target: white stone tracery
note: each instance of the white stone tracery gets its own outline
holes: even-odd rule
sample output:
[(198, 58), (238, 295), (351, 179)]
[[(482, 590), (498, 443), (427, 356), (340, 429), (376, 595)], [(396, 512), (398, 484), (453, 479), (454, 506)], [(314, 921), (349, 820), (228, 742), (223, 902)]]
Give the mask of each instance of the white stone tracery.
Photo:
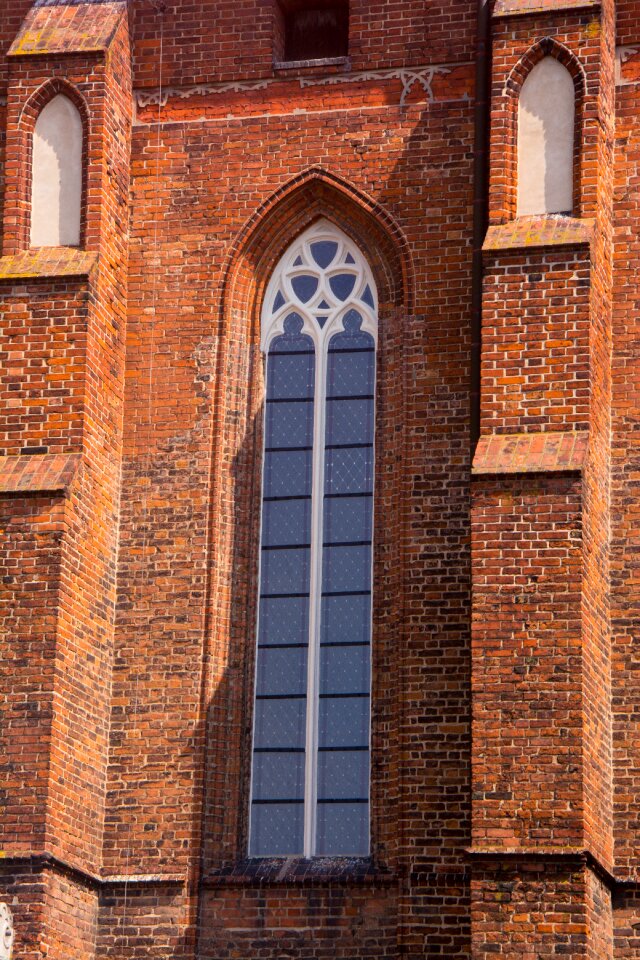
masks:
[[(369, 333), (377, 340), (377, 295), (375, 282), (369, 266), (359, 249), (337, 226), (323, 219), (307, 230), (283, 257), (275, 270), (267, 289), (262, 314), (262, 350), (266, 353), (273, 338), (284, 332), (284, 321), (291, 312), (297, 312), (304, 321), (303, 332), (312, 337), (316, 346), (321, 348), (332, 335), (343, 329), (342, 322), (350, 310), (356, 310), (362, 319), (361, 331)], [(319, 244), (335, 244), (335, 255), (325, 266), (326, 255), (319, 264), (313, 255)], [(300, 294), (302, 281), (306, 276), (318, 282), (316, 290), (305, 300)], [(354, 277), (354, 286), (345, 298), (340, 293), (348, 287), (341, 288), (339, 278), (345, 276)], [(319, 363), (325, 350), (320, 349), (317, 353)], [(328, 317), (323, 324), (319, 318)]]
[(14, 931), (12, 915), (8, 906), (4, 903), (0, 903), (0, 960), (11, 960), (14, 940)]

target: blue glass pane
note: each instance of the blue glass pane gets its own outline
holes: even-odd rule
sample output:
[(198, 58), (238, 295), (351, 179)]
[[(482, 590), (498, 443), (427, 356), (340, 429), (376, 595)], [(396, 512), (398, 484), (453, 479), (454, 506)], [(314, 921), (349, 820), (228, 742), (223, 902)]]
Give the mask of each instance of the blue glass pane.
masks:
[(313, 439), (313, 403), (309, 401), (293, 401), (271, 402), (267, 400), (265, 427), (265, 444), (267, 448), (282, 447), (298, 447), (311, 446)]
[(265, 800), (285, 800), (304, 799), (305, 757), (303, 753), (255, 753), (254, 757), (253, 778), (253, 798)]
[(331, 751), (318, 753), (318, 797), (322, 799), (357, 798), (367, 798), (369, 794), (369, 751)]
[(368, 646), (321, 647), (320, 656), (320, 692), (324, 694), (339, 693), (368, 693), (370, 689), (370, 647)]
[(356, 262), (355, 261), (351, 253), (347, 253), (345, 260), (346, 263), (350, 264), (354, 264)]
[(313, 398), (314, 394), (315, 374), (315, 359), (313, 353), (290, 354), (271, 351), (267, 366), (267, 395), (269, 399), (294, 399)]
[(252, 804), (251, 822), (250, 857), (272, 857), (301, 855), (303, 850), (304, 804), (270, 804), (266, 805)]
[(372, 399), (356, 399), (327, 401), (327, 419), (326, 440), (327, 444), (347, 444), (372, 443), (374, 436), (374, 403)]
[(325, 643), (369, 642), (371, 633), (371, 596), (336, 596), (336, 597), (322, 597), (321, 641)]
[(354, 289), (357, 277), (349, 273), (343, 273), (332, 277), (329, 280), (330, 287), (334, 295), (341, 301), (347, 300), (352, 293)]
[(333, 337), (330, 346), (327, 382), (327, 393), (328, 397), (339, 396), (373, 396), (375, 383), (375, 352), (342, 353), (334, 352), (340, 344), (339, 336)]
[(324, 299), (319, 303), (317, 308), (323, 310), (329, 310), (331, 309), (329, 303)]
[(280, 748), (299, 749), (304, 748), (306, 733), (306, 699), (294, 700), (255, 700), (255, 725), (254, 748)]
[(368, 697), (356, 698), (320, 698), (319, 705), (319, 747), (335, 747), (368, 746), (369, 740), (369, 720), (370, 706)]
[(309, 600), (305, 598), (286, 597), (288, 598), (261, 598), (259, 606), (259, 631), (258, 640), (259, 644), (307, 643), (309, 630), (308, 611)]
[(323, 553), (323, 593), (344, 592), (355, 592), (369, 590), (371, 585), (371, 546), (325, 546)]
[(368, 804), (318, 804), (317, 819), (317, 854), (323, 856), (367, 856), (369, 852), (369, 817)]
[(281, 291), (278, 291), (273, 305), (273, 314), (283, 307), (286, 301)]
[(359, 449), (344, 449), (328, 450), (326, 455), (325, 474), (325, 493), (330, 494), (373, 492), (373, 448), (361, 448)]
[(262, 542), (264, 546), (309, 545), (311, 533), (311, 500), (288, 500), (282, 501), (265, 502), (263, 506), (262, 523)]
[(375, 307), (373, 294), (368, 284), (362, 296), (362, 301), (369, 305), (373, 310)]
[(326, 269), (333, 261), (336, 255), (338, 248), (338, 244), (333, 241), (319, 241), (310, 245), (312, 254), (315, 261), (322, 269)]
[(321, 329), (323, 329), (327, 322), (329, 318), (328, 316), (317, 316), (316, 319)]
[(334, 499), (324, 499), (324, 530), (323, 535), (325, 543), (368, 541), (372, 540), (372, 497), (349, 497)]
[(264, 482), (264, 497), (282, 497), (307, 496), (311, 494), (312, 460), (311, 451), (278, 451), (265, 453)]
[(299, 255), (295, 260), (293, 264), (293, 266), (298, 266), (303, 265), (303, 261), (301, 256)]
[(307, 547), (298, 549), (267, 549), (262, 551), (261, 562), (261, 595), (266, 596), (277, 594), (301, 594), (309, 592), (309, 579), (310, 551)]
[(298, 695), (306, 693), (307, 685), (307, 648), (276, 648), (262, 648), (258, 651), (256, 695), (260, 696), (271, 695)]
[(318, 279), (312, 275), (302, 274), (291, 279), (291, 285), (296, 295), (302, 303), (307, 303), (315, 294), (318, 288)]

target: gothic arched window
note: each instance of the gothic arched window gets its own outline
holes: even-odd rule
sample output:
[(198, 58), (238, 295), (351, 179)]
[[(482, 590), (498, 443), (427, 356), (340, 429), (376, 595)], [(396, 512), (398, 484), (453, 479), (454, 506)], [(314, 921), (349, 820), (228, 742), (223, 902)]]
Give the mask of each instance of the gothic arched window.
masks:
[(568, 69), (552, 56), (547, 56), (534, 66), (524, 82), (520, 93), (518, 115), (518, 215), (539, 215), (557, 213), (571, 213), (573, 209), (575, 99), (574, 81)]
[(369, 851), (369, 775), (375, 380), (377, 293), (371, 270), (357, 246), (339, 229), (324, 219), (305, 232), (283, 256), (269, 284), (262, 313), (262, 348), (266, 357), (266, 382), (259, 602), (250, 833), (250, 856), (308, 856), (367, 855)]
[(31, 227), (30, 243), (32, 247), (67, 246), (76, 246), (80, 244), (83, 165), (83, 124), (79, 111), (68, 97), (58, 93), (41, 111), (36, 122), (33, 137), (32, 162)]

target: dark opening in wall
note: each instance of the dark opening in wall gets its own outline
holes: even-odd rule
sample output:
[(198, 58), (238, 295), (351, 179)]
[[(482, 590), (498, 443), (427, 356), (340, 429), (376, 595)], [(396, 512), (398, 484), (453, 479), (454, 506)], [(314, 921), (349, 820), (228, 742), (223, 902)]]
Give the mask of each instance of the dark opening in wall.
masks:
[(349, 23), (349, 0), (289, 0), (278, 0), (282, 21), (282, 50), (277, 52), (277, 58), (288, 62), (346, 57), (348, 53)]

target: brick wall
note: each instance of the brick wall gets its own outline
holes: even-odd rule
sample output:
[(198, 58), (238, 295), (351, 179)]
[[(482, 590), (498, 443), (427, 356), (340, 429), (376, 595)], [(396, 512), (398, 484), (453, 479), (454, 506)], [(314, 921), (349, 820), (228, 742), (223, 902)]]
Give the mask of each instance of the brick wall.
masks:
[[(637, 135), (637, 10), (629, 0), (499, 0), (491, 4), (491, 162), (484, 256), (481, 437), (473, 462), (470, 446), (471, 301), (473, 283), (473, 172), (476, 3), (351, 0), (350, 64), (290, 70), (273, 67), (279, 29), (273, 0), (136, 0), (128, 5), (103, 0), (51, 1), (0, 9), (0, 500), (2, 635), (10, 640), (0, 662), (0, 894), (14, 908), (20, 960), (302, 958), (548, 958), (564, 955), (604, 960), (636, 955), (637, 792), (635, 531)], [(246, 856), (254, 659), (263, 385), (258, 314), (270, 272), (291, 241), (321, 215), (333, 220), (361, 246), (372, 267), (380, 294), (377, 424), (371, 861), (249, 861)], [(546, 54), (568, 65), (576, 87), (575, 216), (514, 221), (517, 94), (529, 68)], [(38, 111), (54, 91), (73, 97), (86, 123), (83, 250), (28, 251), (30, 136)], [(614, 18), (619, 46), (617, 108), (614, 113)]]

